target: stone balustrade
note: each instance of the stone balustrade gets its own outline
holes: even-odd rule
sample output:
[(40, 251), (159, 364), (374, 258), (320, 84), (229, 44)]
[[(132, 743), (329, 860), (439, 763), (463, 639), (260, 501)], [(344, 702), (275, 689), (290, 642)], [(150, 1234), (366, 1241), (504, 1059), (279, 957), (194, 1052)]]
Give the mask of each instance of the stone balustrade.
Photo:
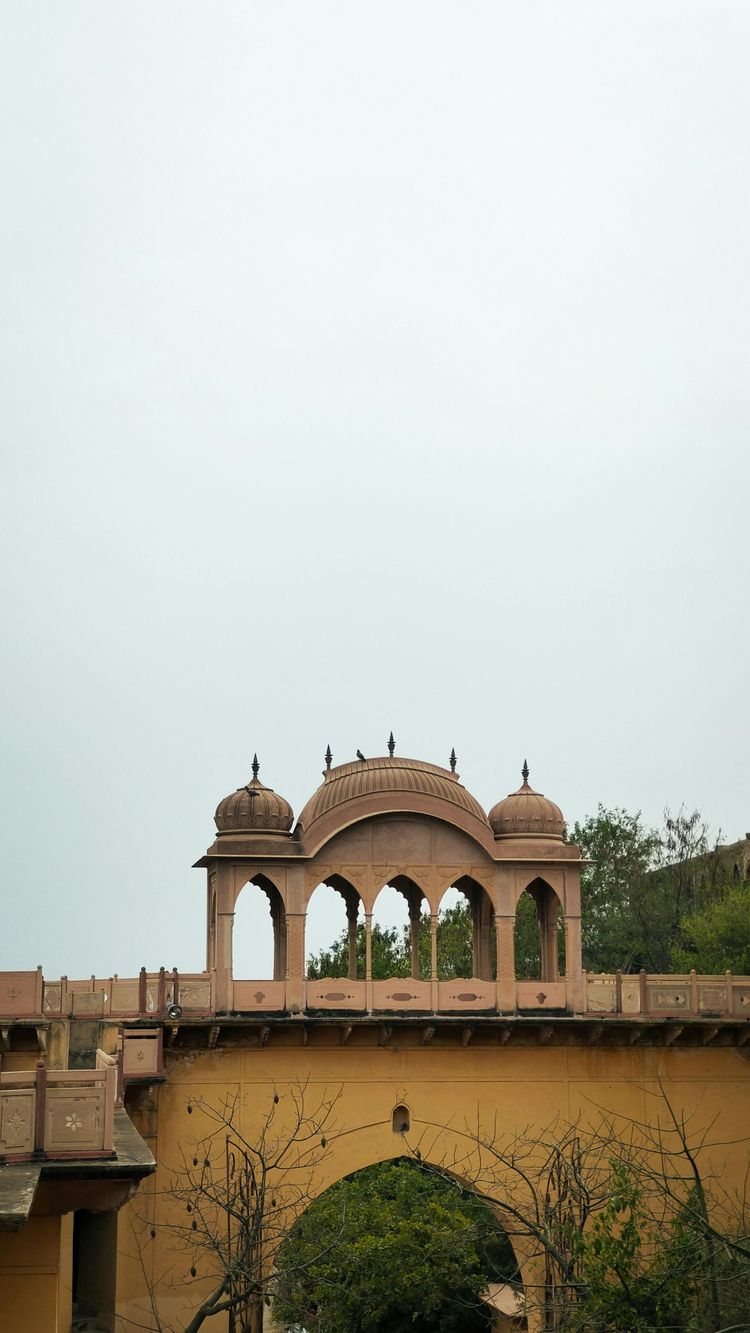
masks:
[(114, 1155), (113, 1136), (118, 1074), (116, 1061), (110, 1060), (104, 1067), (93, 1070), (50, 1070), (40, 1063), (33, 1070), (0, 1072), (0, 1162), (40, 1159), (49, 1160), (104, 1158)]
[(659, 975), (646, 973), (584, 974), (578, 979), (495, 981), (474, 977), (447, 981), (409, 978), (373, 979), (324, 978), (296, 984), (293, 999), (287, 981), (233, 979), (227, 1008), (216, 1007), (214, 973), (183, 974), (175, 971), (147, 972), (144, 968), (137, 977), (46, 981), (40, 971), (0, 973), (0, 1052), (6, 1026), (15, 1020), (38, 1021), (59, 1018), (170, 1019), (170, 1006), (179, 1005), (178, 1017), (199, 1018), (222, 1012), (252, 1015), (334, 1011), (357, 1013), (415, 1012), (441, 1014), (472, 1013), (553, 1012), (606, 1019), (659, 1018), (750, 1018), (750, 978), (725, 973), (715, 976), (688, 974)]

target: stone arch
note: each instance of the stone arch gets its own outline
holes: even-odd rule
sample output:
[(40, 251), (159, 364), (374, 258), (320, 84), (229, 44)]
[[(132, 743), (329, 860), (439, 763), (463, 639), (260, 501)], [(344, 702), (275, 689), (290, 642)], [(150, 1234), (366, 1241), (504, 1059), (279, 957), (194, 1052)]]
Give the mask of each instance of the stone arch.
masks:
[(423, 888), (408, 873), (399, 873), (385, 878), (374, 895), (367, 928), (371, 931), (375, 924), (373, 920), (378, 903), (383, 904), (383, 896), (391, 890), (402, 899), (405, 905), (406, 919), (403, 923), (404, 929), (408, 932), (409, 946), (409, 975), (414, 979), (419, 979), (423, 972), (427, 978), (430, 974), (428, 956), (421, 960), (420, 951), (420, 941), (422, 937), (422, 931), (428, 929), (429, 917), (423, 914), (422, 905), (427, 904), (429, 914), (429, 901)]
[[(467, 980), (472, 977), (488, 981), (494, 980), (496, 972), (496, 949), (494, 937), (495, 906), (488, 890), (473, 873), (464, 873), (454, 877), (442, 890), (438, 905), (437, 946), (437, 972), (439, 980), (451, 980), (460, 976)], [(469, 952), (471, 961), (465, 973), (456, 971), (456, 962), (450, 964), (446, 956), (445, 946), (441, 947), (441, 934), (440, 911), (445, 911), (444, 902), (452, 890), (464, 898), (467, 905), (470, 924), (470, 938), (467, 942), (467, 964)]]
[(524, 957), (528, 952), (528, 941), (524, 932), (529, 924), (532, 913), (528, 910), (524, 915), (523, 906), (531, 900), (538, 933), (538, 952), (528, 956), (529, 970), (539, 973), (528, 979), (553, 982), (565, 975), (564, 906), (560, 895), (544, 876), (538, 875), (520, 888), (516, 899), (515, 922), (515, 967), (516, 977), (524, 968)]
[(525, 1314), (524, 1292), (530, 1281), (534, 1285), (538, 1279), (531, 1254), (527, 1254), (503, 1224), (500, 1207), (494, 1206), (458, 1168), (449, 1166), (438, 1160), (432, 1161), (429, 1156), (419, 1156), (409, 1149), (408, 1143), (411, 1115), (406, 1104), (401, 1103), (394, 1106), (389, 1122), (392, 1133), (390, 1150), (360, 1163), (353, 1168), (328, 1173), (322, 1188), (312, 1190), (306, 1206), (311, 1207), (318, 1200), (345, 1181), (353, 1180), (372, 1167), (403, 1164), (408, 1169), (432, 1173), (448, 1185), (454, 1183), (458, 1193), (465, 1198), (471, 1196), (494, 1217), (498, 1232), (507, 1248), (510, 1264), (507, 1282), (521, 1297), (518, 1317), (509, 1320), (493, 1317), (491, 1327), (501, 1333), (511, 1333), (515, 1330), (526, 1330), (530, 1327)]
[(334, 972), (334, 976), (341, 975), (351, 980), (356, 980), (360, 973), (364, 978), (364, 961), (359, 959), (358, 938), (360, 924), (363, 920), (364, 905), (359, 891), (354, 884), (339, 872), (327, 873), (307, 895), (305, 915), (304, 940), (305, 974), (309, 975), (309, 960), (315, 947), (318, 951), (329, 943), (333, 944), (338, 938), (332, 927), (329, 939), (323, 945), (315, 930), (315, 919), (310, 914), (310, 905), (317, 894), (319, 907), (322, 902), (321, 890), (328, 890), (327, 898), (329, 903), (333, 904), (337, 895), (343, 901), (345, 926), (347, 938), (345, 969), (343, 965)]
[[(285, 903), (279, 887), (266, 874), (258, 872), (247, 879), (237, 893), (232, 923), (231, 966), (232, 975), (236, 977), (238, 972), (237, 960), (239, 956), (240, 973), (247, 958), (251, 959), (256, 975), (245, 979), (283, 981), (286, 973), (286, 960), (287, 938)], [(250, 888), (259, 889), (266, 899), (271, 922), (271, 930), (265, 942), (257, 947), (264, 934), (263, 924), (266, 919), (258, 911), (259, 900), (257, 895), (247, 893)], [(254, 948), (251, 952), (246, 950), (244, 932), (246, 917), (248, 927), (252, 919)], [(273, 963), (265, 968), (266, 976), (256, 961), (264, 949), (267, 957), (271, 953)], [(236, 948), (240, 940), (240, 950)]]

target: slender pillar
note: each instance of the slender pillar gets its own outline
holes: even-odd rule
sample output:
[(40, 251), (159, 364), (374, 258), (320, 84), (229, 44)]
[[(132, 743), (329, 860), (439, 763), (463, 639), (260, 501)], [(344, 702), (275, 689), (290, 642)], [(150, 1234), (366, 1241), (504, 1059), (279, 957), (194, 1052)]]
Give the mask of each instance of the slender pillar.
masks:
[(417, 909), (416, 915), (410, 913), (410, 932), (411, 954), (411, 975), (413, 979), (419, 979), (420, 975), (419, 940), (421, 917), (419, 910)]
[(358, 934), (358, 923), (357, 910), (356, 906), (353, 915), (347, 910), (348, 930), (348, 978), (351, 980), (357, 980), (357, 956)]
[(372, 1011), (373, 990), (372, 981), (372, 912), (366, 912), (365, 917), (365, 969), (366, 991), (366, 1005), (368, 1013)]
[(432, 1007), (433, 1011), (437, 1013), (439, 1005), (438, 972), (437, 931), (439, 918), (438, 913), (431, 913), (430, 921), (431, 935), (431, 985)]
[(514, 1012), (516, 1007), (515, 950), (515, 916), (497, 915), (495, 919), (497, 963), (497, 1007), (503, 1012)]

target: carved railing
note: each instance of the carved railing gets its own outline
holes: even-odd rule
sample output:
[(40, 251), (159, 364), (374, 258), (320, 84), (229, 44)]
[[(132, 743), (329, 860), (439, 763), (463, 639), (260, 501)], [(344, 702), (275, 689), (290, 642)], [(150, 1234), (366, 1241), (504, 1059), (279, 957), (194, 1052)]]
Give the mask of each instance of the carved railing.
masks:
[(697, 974), (694, 970), (687, 974), (650, 974), (643, 971), (636, 974), (584, 974), (585, 1011), (602, 1017), (629, 1018), (637, 1016), (651, 1018), (665, 1017), (720, 1018), (750, 1018), (750, 977), (733, 975), (730, 971), (716, 975)]
[(101, 1158), (114, 1155), (113, 1135), (118, 1073), (117, 1064), (114, 1060), (105, 1067), (94, 1070), (71, 1071), (49, 1070), (40, 1063), (31, 1071), (0, 1072), (0, 1161)]
[(177, 1004), (187, 1014), (210, 1014), (214, 1008), (214, 978), (212, 973), (181, 973), (176, 970), (151, 972), (143, 968), (135, 978), (108, 977), (73, 980), (66, 977), (53, 981), (45, 981), (41, 971), (0, 973), (0, 1018), (19, 1019), (74, 1017), (162, 1017), (170, 1005)]
[[(366, 981), (335, 978), (288, 983), (282, 980), (234, 980), (230, 986), (229, 1010), (239, 1014), (282, 1014), (286, 1012), (352, 1012), (505, 1013), (564, 1012), (607, 1019), (691, 1017), (695, 1018), (750, 1019), (750, 977), (731, 975), (619, 973), (585, 974), (553, 981), (492, 981), (476, 978), (434, 981), (399, 978)], [(156, 1020), (210, 1016), (217, 1012), (214, 973), (187, 974), (163, 969), (153, 973), (142, 969), (137, 977), (44, 981), (41, 971), (0, 973), (0, 1052), (7, 1028), (13, 1021), (77, 1017)], [(177, 1004), (180, 1014), (170, 1011)]]

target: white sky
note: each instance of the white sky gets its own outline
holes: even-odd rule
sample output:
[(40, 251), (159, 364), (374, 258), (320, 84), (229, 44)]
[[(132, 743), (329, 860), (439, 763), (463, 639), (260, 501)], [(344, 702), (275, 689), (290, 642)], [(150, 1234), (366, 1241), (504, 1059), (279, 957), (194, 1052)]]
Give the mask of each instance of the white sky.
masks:
[(658, 821), (664, 804), (689, 803), (733, 839), (748, 830), (748, 680), (750, 216), (748, 169), (750, 8), (745, 0), (517, 0), (225, 3), (26, 3), (0, 6), (0, 394), (2, 399), (3, 819), (4, 876), (0, 968), (44, 966), (48, 976), (204, 963), (204, 879), (189, 867), (211, 841), (214, 805), (247, 778), (257, 749), (263, 778), (300, 807), (318, 782), (326, 742), (339, 760), (382, 752), (392, 727), (401, 753), (445, 763), (454, 744), (464, 782), (487, 807), (517, 785), (521, 760), (571, 819), (616, 802)]

